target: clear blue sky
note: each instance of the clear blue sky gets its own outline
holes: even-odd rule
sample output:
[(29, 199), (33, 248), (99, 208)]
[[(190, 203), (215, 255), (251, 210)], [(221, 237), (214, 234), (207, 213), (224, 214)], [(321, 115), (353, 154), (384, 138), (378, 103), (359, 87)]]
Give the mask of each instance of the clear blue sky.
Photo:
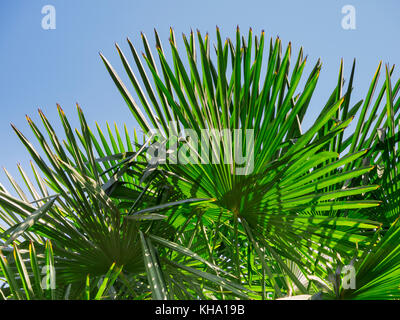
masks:
[[(60, 104), (73, 122), (77, 126), (76, 101), (82, 106), (90, 126), (97, 120), (103, 128), (106, 121), (135, 126), (135, 121), (109, 76), (98, 54), (100, 50), (123, 76), (123, 69), (113, 43), (118, 42), (128, 55), (127, 36), (141, 51), (140, 32), (144, 32), (153, 43), (153, 27), (158, 30), (161, 38), (166, 43), (171, 25), (179, 39), (182, 32), (189, 33), (191, 28), (215, 35), (215, 25), (219, 26), (224, 37), (233, 37), (237, 24), (246, 34), (250, 26), (258, 34), (264, 29), (268, 37), (280, 36), (285, 45), (291, 40), (296, 53), (301, 45), (309, 57), (307, 73), (318, 58), (322, 59), (323, 65), (317, 93), (313, 99), (311, 111), (321, 109), (336, 82), (340, 59), (344, 57), (346, 77), (348, 76), (353, 58), (357, 59), (354, 100), (362, 98), (380, 60), (394, 64), (400, 64), (400, 42), (397, 37), (400, 27), (400, 2), (396, 0), (324, 0), (290, 0), (268, 1), (204, 0), (200, 1), (182, 0), (149, 0), (145, 1), (127, 0), (1, 0), (0, 5), (0, 164), (16, 175), (18, 161), (27, 168), (29, 156), (11, 129), (11, 121), (29, 137), (33, 137), (25, 120), (26, 113), (38, 122), (37, 108), (41, 108), (57, 128), (60, 124), (57, 117), (56, 103)], [(41, 8), (48, 3), (56, 8), (56, 30), (43, 30), (41, 26), (42, 15)], [(356, 10), (356, 30), (344, 30), (341, 26), (342, 15), (341, 10), (345, 4), (352, 4)], [(4, 183), (7, 177), (0, 172), (0, 181)], [(395, 79), (400, 75), (395, 70)], [(310, 113), (309, 122), (314, 116)]]

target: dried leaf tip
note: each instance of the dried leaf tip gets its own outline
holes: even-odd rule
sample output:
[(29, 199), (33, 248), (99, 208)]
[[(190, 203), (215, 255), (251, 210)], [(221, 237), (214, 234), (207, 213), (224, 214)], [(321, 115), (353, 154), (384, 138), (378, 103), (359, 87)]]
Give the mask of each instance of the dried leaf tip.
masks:
[(65, 114), (63, 110), (59, 104), (57, 102), (57, 107), (60, 113), (64, 116), (65, 116)]

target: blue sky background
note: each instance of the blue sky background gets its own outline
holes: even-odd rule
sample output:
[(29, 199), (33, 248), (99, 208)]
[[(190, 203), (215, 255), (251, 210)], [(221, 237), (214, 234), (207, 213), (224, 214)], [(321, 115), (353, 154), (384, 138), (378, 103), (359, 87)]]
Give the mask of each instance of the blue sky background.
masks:
[[(364, 97), (380, 60), (393, 64), (400, 64), (400, 42), (397, 37), (400, 29), (400, 2), (396, 0), (324, 0), (289, 0), (271, 1), (249, 0), (245, 1), (227, 0), (208, 0), (196, 1), (170, 0), (166, 1), (154, 0), (143, 1), (127, 0), (0, 0), (0, 166), (6, 167), (12, 174), (17, 175), (16, 163), (20, 163), (27, 168), (29, 161), (29, 156), (11, 128), (9, 123), (13, 123), (28, 137), (33, 137), (25, 119), (26, 113), (39, 122), (37, 109), (41, 108), (57, 129), (61, 129), (57, 114), (56, 103), (60, 104), (71, 120), (73, 125), (78, 125), (75, 103), (81, 104), (90, 126), (96, 121), (104, 128), (106, 122), (135, 126), (135, 121), (109, 76), (98, 54), (100, 50), (114, 66), (124, 80), (127, 80), (113, 43), (117, 42), (131, 59), (125, 39), (129, 37), (139, 50), (143, 50), (139, 32), (144, 32), (153, 45), (153, 28), (157, 29), (166, 46), (169, 35), (169, 27), (172, 26), (179, 41), (182, 32), (199, 29), (203, 35), (208, 32), (214, 37), (215, 25), (219, 26), (224, 37), (233, 37), (237, 24), (245, 34), (250, 26), (257, 35), (264, 29), (268, 38), (279, 35), (285, 45), (291, 40), (295, 59), (301, 45), (309, 58), (306, 73), (310, 71), (318, 58), (322, 58), (323, 66), (319, 82), (306, 122), (310, 123), (323, 106), (336, 83), (340, 59), (345, 59), (345, 77), (348, 78), (353, 58), (358, 59), (354, 84), (353, 103)], [(42, 15), (41, 8), (48, 3), (56, 8), (56, 30), (43, 30), (41, 26)], [(356, 7), (356, 30), (344, 30), (341, 26), (342, 15), (341, 10), (346, 3)], [(6, 182), (6, 176), (0, 172), (0, 182)], [(399, 72), (395, 70), (394, 79), (398, 78)]]

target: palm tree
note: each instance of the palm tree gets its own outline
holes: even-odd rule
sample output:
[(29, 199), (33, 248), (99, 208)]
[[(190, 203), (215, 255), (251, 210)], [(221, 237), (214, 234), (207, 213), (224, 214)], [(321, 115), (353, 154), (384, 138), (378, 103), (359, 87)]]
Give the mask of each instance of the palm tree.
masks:
[[(377, 112), (381, 100), (376, 102), (368, 124), (364, 126), (365, 117), (376, 85), (381, 65), (374, 77), (366, 99), (349, 108), (355, 65), (354, 63), (347, 91), (343, 92), (343, 63), (340, 67), (338, 84), (314, 124), (304, 133), (301, 126), (317, 82), (321, 66), (318, 61), (307, 80), (302, 92), (296, 93), (306, 61), (301, 50), (290, 73), (291, 43), (282, 55), (281, 39), (271, 40), (264, 82), (260, 81), (264, 46), (264, 33), (253, 39), (251, 28), (246, 41), (237, 28), (236, 41), (227, 39), (224, 45), (217, 27), (216, 65), (211, 58), (209, 36), (204, 38), (197, 32), (199, 54), (197, 54), (194, 33), (183, 37), (189, 68), (185, 67), (177, 48), (174, 32), (170, 34), (170, 45), (173, 63), (169, 64), (156, 31), (157, 54), (160, 62), (158, 68), (146, 38), (142, 35), (145, 52), (143, 57), (152, 77), (152, 82), (146, 72), (134, 46), (127, 40), (148, 99), (120, 47), (116, 45), (121, 61), (144, 108), (144, 114), (107, 59), (101, 56), (111, 76), (143, 131), (147, 132), (153, 126), (167, 137), (172, 129), (167, 125), (175, 120), (177, 133), (191, 130), (200, 135), (202, 130), (254, 130), (254, 142), (246, 146), (255, 157), (253, 172), (247, 175), (234, 175), (237, 145), (225, 145), (210, 152), (230, 155), (231, 164), (220, 163), (179, 165), (159, 162), (157, 169), (167, 177), (181, 199), (205, 199), (203, 203), (196, 205), (189, 216), (186, 209), (180, 209), (174, 201), (169, 211), (167, 205), (145, 209), (150, 212), (161, 208), (170, 218), (188, 214), (184, 226), (201, 224), (201, 229), (213, 243), (209, 256), (215, 262), (221, 252), (240, 281), (259, 288), (266, 285), (274, 289), (276, 296), (282, 296), (290, 290), (287, 279), (293, 282), (301, 293), (309, 293), (287, 264), (294, 263), (305, 276), (327, 277), (331, 263), (337, 261), (348, 261), (371, 244), (373, 231), (381, 226), (380, 220), (371, 221), (352, 212), (372, 212), (380, 203), (379, 199), (367, 196), (380, 187), (375, 184), (364, 183), (361, 179), (375, 168), (365, 161), (372, 151), (363, 148), (364, 139)], [(360, 108), (361, 113), (355, 133), (345, 140), (343, 132)], [(191, 238), (182, 233), (173, 236), (175, 240), (190, 244)], [(203, 151), (195, 144), (183, 141), (199, 154)], [(257, 264), (255, 282), (253, 281), (251, 259)], [(386, 92), (391, 72), (387, 71)], [(170, 152), (174, 146), (167, 143), (166, 148)], [(264, 289), (259, 291), (261, 296), (265, 295)], [(367, 147), (373, 143), (372, 136)], [(383, 122), (382, 116), (376, 125)]]
[[(47, 137), (32, 120), (27, 120), (48, 160), (43, 159), (40, 154), (18, 129), (13, 128), (33, 158), (32, 168), (37, 187), (29, 180), (27, 174), (19, 167), (29, 198), (11, 175), (7, 175), (18, 196), (13, 196), (1, 185), (0, 196), (0, 217), (7, 226), (1, 230), (1, 270), (7, 286), (2, 288), (2, 297), (16, 299), (54, 298), (169, 299), (267, 299), (273, 291), (275, 299), (299, 295), (309, 298), (393, 298), (398, 296), (396, 263), (398, 248), (390, 243), (397, 235), (398, 199), (398, 172), (397, 157), (399, 99), (395, 100), (400, 82), (391, 87), (392, 68), (386, 67), (386, 80), (374, 103), (373, 98), (381, 68), (380, 62), (365, 99), (351, 106), (351, 96), (355, 66), (354, 62), (348, 85), (344, 89), (343, 60), (340, 65), (338, 83), (313, 125), (305, 131), (302, 125), (319, 77), (322, 64), (318, 61), (299, 89), (307, 59), (300, 50), (295, 63), (291, 66), (291, 43), (283, 53), (281, 39), (270, 40), (268, 55), (264, 54), (265, 33), (254, 37), (251, 29), (245, 39), (237, 28), (235, 40), (223, 40), (217, 27), (214, 60), (208, 35), (203, 38), (200, 32), (183, 38), (187, 64), (180, 57), (174, 32), (170, 30), (171, 64), (156, 31), (157, 64), (146, 37), (142, 35), (145, 54), (140, 58), (134, 45), (127, 39), (137, 70), (137, 76), (120, 48), (116, 45), (122, 63), (143, 109), (139, 105), (106, 58), (100, 56), (145, 136), (132, 138), (125, 126), (123, 135), (107, 126), (108, 137), (97, 127), (96, 135), (89, 127), (79, 106), (80, 130), (73, 131), (62, 109), (58, 107), (66, 141), (61, 141), (43, 113), (39, 112)], [(347, 291), (340, 283), (340, 267), (349, 264), (356, 266), (359, 289)], [(50, 266), (44, 274), (55, 273), (57, 292), (39, 285), (39, 267)], [(150, 159), (155, 146), (169, 156), (177, 149), (180, 162)], [(215, 139), (208, 151), (193, 138), (205, 132)], [(344, 135), (347, 128), (357, 113), (359, 117), (354, 132)], [(199, 156), (196, 163), (182, 149)], [(381, 111), (381, 101), (386, 93), (386, 104)], [(207, 162), (210, 157), (225, 160)], [(158, 140), (154, 140), (154, 132), (159, 133)], [(385, 253), (390, 258), (381, 261)]]
[[(82, 130), (74, 133), (63, 110), (58, 106), (66, 140), (61, 141), (43, 113), (38, 110), (48, 137), (44, 136), (36, 124), (28, 117), (28, 122), (47, 157), (47, 162), (17, 128), (13, 128), (30, 153), (36, 165), (31, 164), (38, 188), (33, 183), (23, 169), (19, 167), (22, 178), (33, 200), (29, 200), (23, 189), (11, 175), (7, 175), (18, 196), (14, 197), (2, 185), (0, 192), (1, 218), (9, 227), (3, 230), (1, 250), (1, 269), (8, 284), (7, 290), (3, 290), (3, 297), (33, 299), (46, 297), (51, 298), (99, 298), (111, 295), (110, 290), (114, 292), (112, 296), (120, 298), (146, 298), (150, 293), (146, 279), (149, 275), (150, 285), (155, 286), (155, 281), (161, 282), (158, 288), (164, 287), (159, 268), (159, 259), (152, 242), (156, 242), (170, 249), (169, 256), (174, 252), (180, 252), (178, 256), (165, 259), (171, 264), (180, 262), (185, 257), (186, 274), (182, 275), (172, 269), (176, 279), (180, 276), (182, 281), (198, 281), (199, 277), (210, 282), (209, 286), (227, 287), (237, 295), (246, 296), (240, 291), (247, 289), (230, 281), (229, 276), (222, 278), (206, 270), (217, 271), (217, 267), (190, 250), (161, 237), (148, 237), (149, 230), (168, 237), (173, 234), (174, 228), (162, 220), (165, 216), (154, 214), (136, 215), (127, 219), (128, 213), (136, 208), (153, 206), (160, 203), (160, 196), (155, 188), (160, 188), (163, 179), (152, 177), (151, 184), (142, 182), (144, 166), (143, 147), (137, 148), (138, 142), (136, 137), (132, 145), (127, 129), (123, 139), (116, 126), (114, 135), (107, 124), (110, 144), (97, 125), (99, 140), (88, 127), (81, 109), (77, 107)], [(30, 283), (37, 283), (42, 275), (37, 272), (44, 269), (53, 270), (57, 293), (39, 286), (33, 287)], [(127, 173), (123, 170), (112, 172), (122, 164), (115, 161), (122, 158), (131, 167)], [(152, 295), (156, 299), (168, 298), (164, 288)], [(25, 259), (30, 259), (31, 263), (25, 266)], [(199, 266), (202, 271), (195, 270), (192, 266)], [(43, 290), (51, 292), (45, 297)], [(16, 273), (20, 279), (13, 281)], [(8, 247), (14, 243), (14, 250)]]

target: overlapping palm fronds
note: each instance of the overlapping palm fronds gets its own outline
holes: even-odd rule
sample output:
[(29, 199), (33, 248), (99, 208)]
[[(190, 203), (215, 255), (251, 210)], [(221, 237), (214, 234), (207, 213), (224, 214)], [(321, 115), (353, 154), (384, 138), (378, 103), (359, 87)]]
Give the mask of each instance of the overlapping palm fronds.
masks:
[[(46, 156), (46, 161), (18, 129), (13, 128), (33, 158), (32, 171), (37, 187), (19, 165), (21, 178), (30, 194), (26, 194), (16, 180), (6, 171), (8, 177), (18, 196), (14, 196), (2, 186), (0, 192), (0, 217), (7, 226), (2, 228), (2, 274), (8, 284), (6, 298), (22, 299), (63, 298), (67, 289), (69, 298), (100, 298), (110, 285), (99, 285), (97, 293), (92, 285), (106, 280), (115, 284), (114, 298), (128, 298), (148, 297), (150, 292), (146, 274), (161, 274), (160, 267), (155, 261), (162, 258), (165, 263), (178, 264), (182, 269), (181, 273), (174, 269), (175, 281), (180, 277), (197, 281), (200, 287), (207, 283), (209, 293), (227, 286), (229, 292), (243, 296), (249, 290), (235, 283), (235, 278), (226, 271), (224, 279), (218, 276), (218, 267), (191, 251), (163, 238), (174, 234), (174, 227), (165, 222), (165, 216), (145, 213), (127, 217), (131, 211), (157, 205), (163, 201), (162, 177), (154, 176), (143, 179), (143, 172), (146, 167), (144, 154), (145, 144), (140, 146), (137, 137), (132, 141), (125, 128), (125, 142), (116, 127), (115, 135), (107, 125), (109, 143), (98, 126), (98, 139), (89, 128), (82, 111), (77, 107), (82, 130), (73, 133), (67, 118), (59, 106), (59, 115), (64, 128), (65, 140), (61, 141), (43, 113), (39, 112), (48, 137), (44, 136), (37, 125), (28, 117), (28, 122)], [(35, 258), (40, 265), (48, 266), (48, 259), (43, 257), (47, 251), (52, 242), (51, 255), (56, 276), (57, 294), (46, 297), (40, 289), (32, 292), (30, 283), (38, 281), (37, 267), (26, 268), (23, 260)], [(151, 233), (160, 233), (163, 237), (153, 238), (167, 250), (161, 258), (152, 246)], [(153, 298), (167, 298), (166, 291), (161, 295), (153, 291)], [(20, 274), (21, 281), (10, 283), (16, 273)], [(36, 257), (34, 245), (40, 254)], [(14, 251), (10, 246), (14, 243)]]
[[(340, 255), (349, 259), (355, 252), (370, 244), (372, 230), (380, 227), (381, 223), (359, 218), (348, 212), (377, 208), (381, 199), (363, 196), (379, 189), (379, 184), (361, 182), (375, 168), (365, 161), (372, 150), (363, 147), (369, 128), (374, 120), (380, 101), (376, 102), (368, 124), (363, 124), (376, 84), (380, 67), (374, 77), (366, 99), (349, 108), (354, 71), (353, 67), (347, 91), (343, 94), (343, 78), (341, 65), (338, 85), (314, 124), (304, 133), (301, 126), (317, 82), (321, 66), (318, 61), (308, 78), (302, 91), (297, 90), (306, 62), (301, 49), (294, 66), (290, 69), (291, 44), (283, 54), (280, 38), (270, 42), (269, 52), (264, 63), (264, 32), (258, 39), (250, 30), (247, 39), (237, 30), (235, 39), (223, 41), (217, 27), (215, 48), (216, 60), (212, 58), (209, 36), (197, 33), (197, 48), (194, 33), (188, 38), (182, 35), (187, 57), (187, 68), (178, 52), (176, 39), (172, 29), (169, 41), (173, 63), (169, 63), (157, 32), (155, 32), (159, 65), (155, 60), (146, 37), (142, 36), (145, 51), (142, 62), (133, 44), (127, 40), (145, 90), (141, 86), (127, 58), (117, 44), (117, 49), (123, 65), (144, 108), (144, 113), (107, 59), (101, 56), (111, 76), (144, 132), (157, 128), (167, 139), (173, 133), (185, 135), (190, 130), (200, 135), (202, 130), (254, 131), (254, 142), (244, 146), (254, 157), (253, 171), (246, 162), (248, 175), (235, 174), (237, 144), (221, 144), (210, 153), (229, 155), (232, 163), (189, 163), (183, 164), (160, 163), (158, 169), (167, 175), (172, 172), (169, 180), (182, 199), (211, 199), (193, 209), (201, 218), (193, 219), (189, 209), (175, 206), (147, 209), (152, 210), (162, 209), (167, 216), (189, 216), (192, 224), (202, 223), (209, 237), (214, 237), (215, 249), (226, 244), (223, 232), (233, 236), (228, 246), (236, 248), (227, 254), (238, 278), (250, 278), (250, 267), (245, 274), (241, 267), (246, 259), (240, 246), (245, 243), (256, 255), (264, 277), (278, 296), (287, 290), (282, 279), (283, 274), (297, 282), (295, 276), (286, 265), (285, 261), (293, 261), (308, 275), (327, 276), (327, 266)], [(356, 133), (345, 140), (343, 132), (360, 109), (361, 111)], [(201, 154), (201, 147), (184, 140), (191, 150)], [(173, 145), (170, 141), (165, 143), (167, 152), (172, 150)], [(185, 235), (178, 234), (175, 238), (184, 239)], [(373, 145), (373, 137), (370, 142), (366, 147)], [(185, 223), (185, 218), (180, 218), (180, 223)], [(297, 283), (303, 292), (307, 290)], [(376, 123), (382, 125), (383, 118)]]
[[(237, 28), (235, 37), (224, 42), (218, 28), (213, 52), (209, 34), (204, 37), (198, 32), (183, 37), (184, 60), (177, 47), (178, 43), (171, 28), (168, 55), (155, 31), (156, 52), (153, 56), (147, 37), (142, 35), (144, 54), (140, 57), (135, 46), (127, 40), (136, 70), (117, 44), (117, 51), (135, 93), (130, 92), (108, 60), (101, 54), (104, 64), (145, 136), (130, 135), (125, 126), (123, 135), (107, 126), (107, 138), (97, 125), (97, 133), (91, 131), (79, 106), (80, 129), (74, 132), (60, 106), (59, 113), (65, 137), (62, 142), (45, 116), (40, 112), (47, 138), (29, 117), (29, 124), (46, 156), (46, 161), (18, 129), (14, 129), (34, 160), (32, 168), (37, 188), (20, 166), (20, 173), (30, 195), (6, 172), (17, 196), (0, 187), (0, 218), (5, 224), (1, 231), (2, 269), (0, 276), (8, 283), (2, 290), (2, 297), (16, 299), (58, 298), (165, 299), (260, 299), (301, 297), (312, 298), (332, 298), (385, 299), (398, 297), (396, 261), (399, 251), (393, 240), (397, 239), (399, 210), (398, 148), (399, 98), (400, 80), (392, 86), (393, 68), (386, 67), (385, 80), (376, 98), (374, 97), (382, 67), (380, 63), (364, 100), (351, 104), (355, 62), (346, 89), (341, 61), (337, 84), (326, 104), (313, 106), (313, 110), (321, 110), (315, 122), (306, 130), (302, 125), (312, 101), (321, 68), (320, 60), (302, 82), (307, 60), (300, 49), (295, 64), (291, 63), (292, 48), (290, 43), (283, 52), (281, 39), (271, 40), (267, 51), (264, 31), (258, 38), (251, 30), (245, 38)], [(355, 264), (358, 288), (349, 292), (341, 286), (337, 274), (330, 284), (336, 266)], [(47, 291), (38, 286), (38, 267), (54, 260), (57, 291)], [(207, 149), (195, 139), (205, 133), (213, 141)], [(349, 134), (346, 130), (356, 115), (356, 129)]]
[(25, 250), (19, 250), (17, 245), (14, 245), (13, 256), (18, 272), (18, 276), (14, 275), (13, 267), (0, 251), (1, 269), (6, 278), (8, 286), (0, 290), (3, 299), (7, 300), (8, 298), (23, 300), (49, 300), (94, 299), (96, 300), (113, 298), (115, 290), (113, 285), (122, 269), (117, 269), (113, 263), (110, 268), (103, 278), (97, 283), (95, 288), (90, 288), (90, 278), (88, 274), (85, 290), (81, 290), (71, 283), (66, 286), (57, 286), (56, 281), (57, 276), (52, 246), (49, 240), (46, 243), (43, 254), (37, 253), (33, 242), (30, 243), (27, 254), (29, 254), (29, 265), (26, 265), (24, 261)]

